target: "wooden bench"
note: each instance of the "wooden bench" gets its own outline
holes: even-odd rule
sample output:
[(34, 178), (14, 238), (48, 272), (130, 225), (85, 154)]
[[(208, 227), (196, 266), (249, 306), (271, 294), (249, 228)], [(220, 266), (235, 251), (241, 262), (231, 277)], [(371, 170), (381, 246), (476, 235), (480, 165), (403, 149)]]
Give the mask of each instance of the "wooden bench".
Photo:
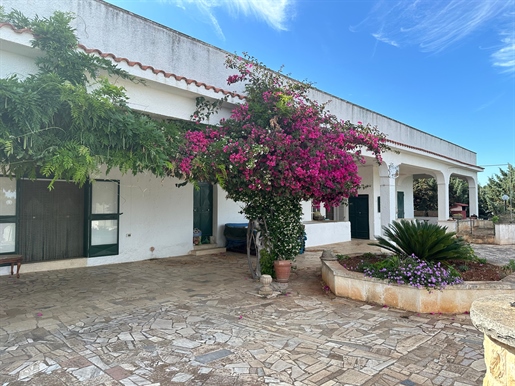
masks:
[(11, 276), (15, 275), (14, 274), (14, 264), (18, 265), (17, 266), (17, 277), (19, 280), (20, 274), (20, 270), (23, 258), (22, 255), (0, 255), (0, 264), (6, 264), (10, 263), (11, 265)]

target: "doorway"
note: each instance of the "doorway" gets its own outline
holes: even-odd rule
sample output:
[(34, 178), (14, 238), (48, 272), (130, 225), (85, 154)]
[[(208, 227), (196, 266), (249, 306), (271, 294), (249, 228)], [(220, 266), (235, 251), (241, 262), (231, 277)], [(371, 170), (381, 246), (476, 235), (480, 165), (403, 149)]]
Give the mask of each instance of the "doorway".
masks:
[(199, 229), (202, 233), (201, 243), (210, 243), (210, 237), (213, 236), (213, 185), (202, 181), (194, 190), (194, 205), (193, 203), (194, 228)]
[(351, 238), (362, 239), (370, 239), (369, 228), (369, 195), (359, 195), (356, 197), (349, 197), (349, 219), (351, 226)]

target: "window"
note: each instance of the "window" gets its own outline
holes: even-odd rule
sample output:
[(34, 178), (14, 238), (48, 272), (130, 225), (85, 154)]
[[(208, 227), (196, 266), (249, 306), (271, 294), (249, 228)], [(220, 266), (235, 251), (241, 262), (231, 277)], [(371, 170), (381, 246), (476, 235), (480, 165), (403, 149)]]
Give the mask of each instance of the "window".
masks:
[(16, 180), (13, 180), (6, 177), (0, 177), (0, 254), (15, 253), (16, 249)]
[(89, 217), (89, 251), (88, 256), (93, 257), (98, 256), (117, 255), (119, 251), (119, 181), (107, 180), (95, 180), (90, 185), (90, 199), (89, 206), (90, 210)]

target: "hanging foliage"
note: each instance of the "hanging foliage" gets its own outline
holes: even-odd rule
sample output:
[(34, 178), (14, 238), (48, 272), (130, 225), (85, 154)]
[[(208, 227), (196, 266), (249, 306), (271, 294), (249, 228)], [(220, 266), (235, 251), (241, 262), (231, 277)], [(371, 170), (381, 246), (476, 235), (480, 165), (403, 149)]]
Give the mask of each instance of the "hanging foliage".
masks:
[(0, 80), (0, 164), (2, 175), (35, 178), (40, 175), (52, 179), (50, 188), (55, 180), (61, 179), (81, 184), (101, 165), (106, 165), (108, 170), (117, 167), (123, 172), (137, 173), (147, 171), (159, 176), (164, 176), (170, 167), (169, 156), (181, 125), (189, 124), (158, 120), (130, 109), (125, 89), (110, 82), (108, 77), (118, 77), (138, 81), (106, 59), (85, 53), (78, 48), (78, 42), (70, 23), (73, 18), (71, 14), (56, 12), (50, 17), (29, 19), (17, 11), (6, 14), (0, 8), (0, 21), (12, 23), (16, 28), (29, 28), (33, 34), (32, 46), (43, 52), (36, 60), (38, 72), (24, 77), (16, 74)]

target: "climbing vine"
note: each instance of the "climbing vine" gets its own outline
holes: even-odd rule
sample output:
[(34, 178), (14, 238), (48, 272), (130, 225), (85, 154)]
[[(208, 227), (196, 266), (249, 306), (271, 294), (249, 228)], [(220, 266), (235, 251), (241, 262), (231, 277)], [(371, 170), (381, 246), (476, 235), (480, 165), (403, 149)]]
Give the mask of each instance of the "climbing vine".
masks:
[(6, 176), (35, 178), (41, 176), (51, 179), (50, 188), (55, 180), (61, 179), (81, 184), (102, 164), (109, 170), (116, 167), (123, 172), (150, 172), (158, 176), (165, 176), (170, 167), (169, 156), (182, 127), (189, 123), (159, 120), (135, 111), (128, 107), (128, 98), (124, 88), (116, 85), (110, 79), (122, 78), (137, 82), (137, 80), (105, 58), (86, 53), (78, 48), (78, 40), (70, 24), (73, 18), (71, 14), (56, 12), (49, 18), (28, 18), (17, 11), (6, 13), (0, 8), (0, 21), (11, 23), (16, 28), (29, 28), (33, 34), (32, 46), (42, 51), (42, 55), (35, 60), (38, 70), (35, 74), (22, 75), (14, 74), (0, 80), (0, 161), (1, 173)]

